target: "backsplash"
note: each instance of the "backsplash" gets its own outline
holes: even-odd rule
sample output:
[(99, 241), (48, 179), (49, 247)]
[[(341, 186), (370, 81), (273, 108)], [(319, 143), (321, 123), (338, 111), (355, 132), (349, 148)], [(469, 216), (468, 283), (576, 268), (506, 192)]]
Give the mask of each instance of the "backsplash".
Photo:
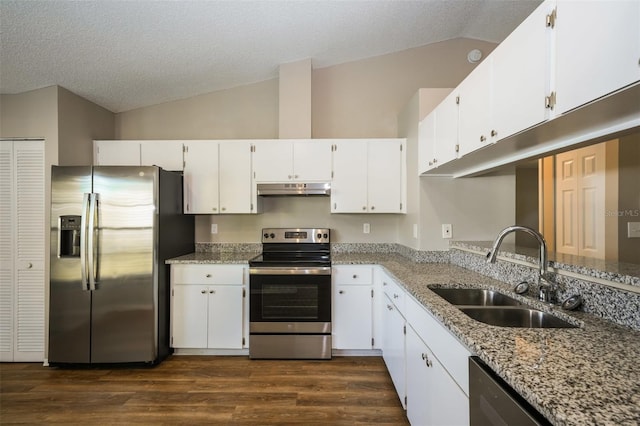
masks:
[[(578, 294), (583, 297), (583, 302), (579, 310), (636, 330), (640, 330), (640, 294), (611, 287), (595, 282), (553, 273), (550, 273), (552, 279), (559, 284), (558, 298), (559, 302), (572, 295)], [(535, 282), (537, 275), (537, 268), (499, 260), (494, 264), (488, 264), (484, 256), (459, 249), (452, 246), (449, 251), (449, 258), (451, 263), (507, 283), (514, 286), (522, 281)], [(534, 298), (537, 293), (537, 288), (529, 288), (529, 296)]]

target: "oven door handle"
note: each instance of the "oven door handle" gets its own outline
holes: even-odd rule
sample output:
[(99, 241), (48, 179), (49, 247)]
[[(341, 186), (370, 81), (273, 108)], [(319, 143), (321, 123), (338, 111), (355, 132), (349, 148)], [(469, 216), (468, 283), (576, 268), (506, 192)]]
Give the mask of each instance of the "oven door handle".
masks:
[(254, 267), (249, 269), (250, 275), (331, 275), (331, 267)]

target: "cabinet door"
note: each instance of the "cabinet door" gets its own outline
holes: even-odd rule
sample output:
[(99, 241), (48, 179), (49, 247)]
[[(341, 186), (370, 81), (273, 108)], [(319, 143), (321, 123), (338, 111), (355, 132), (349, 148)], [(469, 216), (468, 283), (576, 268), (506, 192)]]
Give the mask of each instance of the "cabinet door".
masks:
[(636, 0), (612, 1), (571, 1), (559, 0), (557, 5), (556, 38), (556, 87), (557, 97), (556, 112), (561, 114), (598, 98), (639, 80), (640, 80), (640, 68), (638, 64), (640, 57), (640, 3)]
[(458, 86), (459, 96), (459, 156), (463, 156), (469, 153), (486, 146), (490, 143), (490, 133), (489, 135), (491, 117), (490, 104), (490, 93), (491, 95), (490, 79), (491, 73), (489, 60), (479, 64), (463, 82)]
[(435, 150), (436, 148), (436, 137), (435, 133), (436, 123), (436, 110), (434, 110), (422, 120), (419, 122), (418, 129), (418, 140), (419, 172), (422, 173), (437, 167)]
[(405, 325), (405, 321), (403, 317), (387, 296), (385, 294), (383, 313), (383, 341), (382, 346), (383, 358), (388, 370), (397, 393), (404, 408), (406, 408), (405, 395), (406, 395), (405, 384), (406, 377), (405, 366), (405, 337), (404, 333)]
[(331, 213), (363, 213), (367, 212), (367, 140), (343, 140), (335, 142), (333, 154), (333, 173), (331, 193)]
[(333, 344), (335, 349), (372, 349), (372, 290), (371, 286), (363, 285), (334, 285), (333, 312)]
[(104, 140), (105, 141), (94, 141), (94, 165), (111, 165), (134, 166), (141, 166), (140, 149), (140, 145), (139, 141)]
[(172, 313), (171, 317), (172, 327), (172, 347), (177, 348), (207, 348), (208, 306), (208, 287), (200, 285), (178, 285), (173, 287), (172, 292)]
[(185, 159), (184, 176), (184, 209), (185, 213), (196, 214), (209, 214), (218, 213), (219, 202), (218, 163), (218, 142), (214, 141), (191, 141), (185, 143), (184, 161)]
[(219, 286), (211, 286), (207, 289), (209, 298), (208, 313), (208, 321), (207, 344), (205, 347), (219, 349), (242, 349), (243, 325), (243, 307), (242, 286), (226, 285)]
[(551, 29), (546, 26), (545, 18), (553, 9), (552, 2), (546, 2), (540, 6), (491, 53), (492, 83), (491, 101), (492, 123), (489, 136), (495, 141), (505, 138), (544, 121), (548, 115), (544, 100), (549, 90), (550, 69), (549, 52)]
[(153, 140), (155, 141), (148, 140), (146, 141), (140, 141), (140, 165), (147, 166), (158, 166), (170, 171), (183, 171), (183, 142), (170, 140), (165, 141)]
[(368, 144), (368, 212), (373, 213), (397, 213), (402, 212), (404, 206), (403, 193), (403, 173), (404, 145), (403, 140), (392, 139), (388, 140), (383, 139), (381, 140), (371, 140)]
[(293, 179), (293, 155), (292, 142), (289, 140), (263, 140), (255, 143), (254, 148), (253, 160), (254, 178), (256, 182), (286, 182)]
[(411, 327), (407, 327), (406, 341), (407, 349), (407, 416), (411, 424), (422, 425), (447, 426), (469, 425), (469, 415), (468, 398), (449, 375), (427, 345), (422, 341)]
[(436, 109), (435, 126), (434, 160), (436, 166), (444, 164), (457, 158), (458, 144), (458, 90), (453, 90)]
[(252, 196), (251, 155), (251, 143), (248, 141), (224, 141), (219, 143), (219, 197), (220, 213), (252, 213), (252, 207), (254, 203)]
[(293, 141), (293, 157), (294, 179), (300, 181), (317, 181), (328, 182), (331, 178), (331, 141), (319, 140), (306, 140), (302, 141)]

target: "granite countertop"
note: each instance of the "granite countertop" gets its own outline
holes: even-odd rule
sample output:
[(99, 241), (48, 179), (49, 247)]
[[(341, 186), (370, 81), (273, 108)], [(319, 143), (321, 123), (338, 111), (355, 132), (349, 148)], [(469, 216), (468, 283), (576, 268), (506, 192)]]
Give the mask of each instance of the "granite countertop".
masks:
[(566, 313), (556, 308), (556, 313), (571, 322), (580, 324), (580, 328), (554, 329), (529, 329), (492, 326), (473, 320), (426, 287), (431, 284), (450, 286), (490, 288), (506, 292), (536, 308), (549, 309), (533, 299), (515, 295), (506, 284), (460, 267), (448, 264), (426, 264), (414, 263), (399, 255), (372, 254), (337, 254), (332, 256), (332, 264), (378, 264), (384, 266), (405, 288), (411, 295), (431, 312), (472, 352), (477, 355), (538, 410), (555, 425), (637, 425), (640, 420), (640, 368), (636, 365), (640, 357), (640, 333), (581, 312)]
[[(410, 294), (437, 318), (472, 352), (479, 357), (518, 392), (533, 406), (555, 425), (637, 425), (640, 420), (640, 368), (636, 366), (640, 359), (640, 332), (632, 330), (581, 312), (566, 313), (555, 307), (555, 314), (581, 326), (578, 328), (554, 329), (530, 329), (491, 326), (471, 319), (429, 289), (428, 285), (437, 285), (496, 289), (509, 294), (536, 308), (549, 311), (548, 307), (533, 299), (515, 295), (507, 284), (458, 266), (444, 263), (416, 263), (398, 254), (388, 253), (333, 253), (332, 260), (333, 265), (360, 264), (376, 264), (384, 266)], [(195, 253), (168, 260), (172, 264), (245, 263), (258, 252)]]

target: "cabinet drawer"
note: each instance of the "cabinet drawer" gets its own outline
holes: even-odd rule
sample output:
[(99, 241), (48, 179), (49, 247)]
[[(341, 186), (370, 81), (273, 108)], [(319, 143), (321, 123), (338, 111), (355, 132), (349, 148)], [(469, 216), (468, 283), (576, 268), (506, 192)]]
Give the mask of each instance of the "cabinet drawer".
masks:
[(173, 284), (231, 284), (242, 285), (244, 282), (244, 271), (245, 267), (242, 265), (171, 265), (171, 276)]
[(382, 278), (382, 290), (393, 303), (400, 312), (404, 315), (405, 313), (405, 302), (406, 294), (403, 288), (384, 273), (381, 278)]
[(333, 282), (337, 285), (371, 285), (373, 281), (373, 267), (371, 266), (361, 265), (363, 266), (335, 266), (332, 271), (333, 277)]
[(464, 345), (460, 342), (418, 302), (411, 297), (406, 297), (406, 311), (405, 315), (408, 322), (418, 335), (427, 345), (442, 365), (458, 384), (458, 385), (468, 397), (468, 358), (471, 354)]

